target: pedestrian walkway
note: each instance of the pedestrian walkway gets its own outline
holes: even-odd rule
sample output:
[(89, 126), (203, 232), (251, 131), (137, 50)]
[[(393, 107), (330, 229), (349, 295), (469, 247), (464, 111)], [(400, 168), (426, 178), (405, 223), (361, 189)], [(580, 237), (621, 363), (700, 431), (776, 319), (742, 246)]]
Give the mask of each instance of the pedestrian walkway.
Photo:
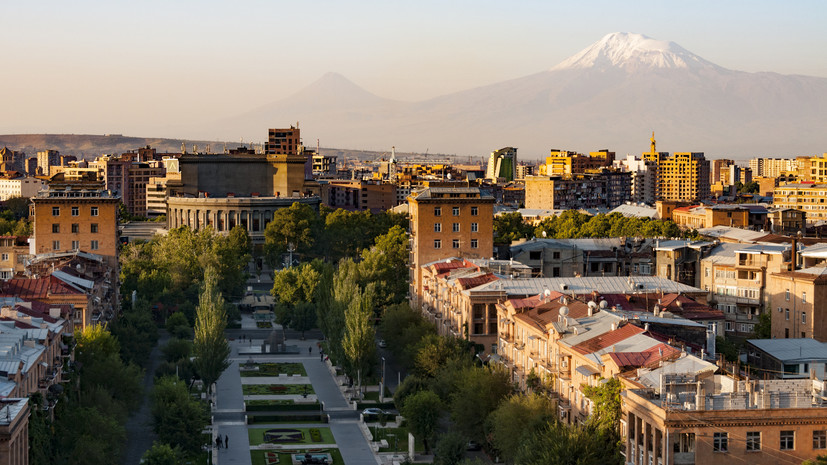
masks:
[[(341, 413), (335, 414), (328, 425), (313, 424), (309, 425), (298, 423), (294, 427), (329, 427), (346, 465), (375, 465), (380, 463), (363, 434), (356, 414), (344, 397), (326, 363), (321, 361), (315, 340), (290, 340), (288, 344), (298, 346), (298, 354), (276, 355), (272, 354), (252, 355), (239, 355), (239, 348), (247, 348), (249, 341), (237, 341), (230, 341), (231, 347), (230, 365), (216, 383), (215, 404), (213, 411), (213, 445), (215, 445), (215, 435), (229, 436), (229, 447), (218, 449), (213, 463), (223, 465), (229, 464), (251, 465), (249, 438), (244, 412), (244, 397), (242, 391), (242, 379), (239, 372), (239, 364), (244, 363), (252, 358), (257, 362), (298, 362), (303, 364), (308, 376), (301, 379), (308, 380), (312, 384), (316, 396), (328, 412), (353, 412), (352, 416)], [(261, 428), (286, 426), (285, 424), (273, 425), (257, 424), (249, 427)]]

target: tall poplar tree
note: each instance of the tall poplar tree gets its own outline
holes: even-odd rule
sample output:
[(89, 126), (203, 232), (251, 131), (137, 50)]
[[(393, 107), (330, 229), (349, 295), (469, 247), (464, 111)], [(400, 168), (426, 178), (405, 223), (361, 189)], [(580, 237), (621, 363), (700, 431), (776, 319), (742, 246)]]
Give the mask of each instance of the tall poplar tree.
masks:
[(204, 285), (196, 312), (193, 351), (195, 358), (194, 364), (197, 371), (210, 392), (213, 384), (217, 381), (221, 374), (229, 365), (228, 359), (230, 352), (230, 348), (224, 333), (227, 319), (223, 296), (218, 290), (218, 278), (216, 270), (212, 267), (205, 269)]

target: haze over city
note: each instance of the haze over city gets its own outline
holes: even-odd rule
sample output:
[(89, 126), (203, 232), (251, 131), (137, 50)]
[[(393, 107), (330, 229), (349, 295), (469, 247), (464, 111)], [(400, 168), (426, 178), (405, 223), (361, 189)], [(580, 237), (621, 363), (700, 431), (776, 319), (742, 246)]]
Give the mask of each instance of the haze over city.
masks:
[[(279, 120), (249, 125), (242, 116), (290, 97), (330, 72), (339, 74), (371, 94), (395, 102), (420, 102), (549, 70), (612, 32), (627, 31), (674, 43), (727, 70), (827, 77), (827, 51), (818, 45), (827, 42), (827, 34), (820, 25), (826, 8), (819, 2), (799, 2), (793, 5), (764, 2), (705, 2), (670, 6), (654, 2), (573, 4), (567, 3), (523, 2), (513, 6), (490, 2), (387, 4), (366, 2), (317, 4), (250, 2), (230, 5), (219, 2), (144, 2), (132, 5), (93, 2), (4, 4), (3, 17), (16, 19), (7, 24), (2, 98), (10, 110), (0, 117), (2, 133), (114, 133), (159, 137), (259, 141), (261, 124), (281, 126), (300, 119), (308, 137), (321, 138), (322, 145), (378, 150), (394, 143), (408, 150), (482, 155), (500, 145), (519, 145), (533, 159), (552, 146), (586, 151), (606, 146), (623, 153), (644, 150), (649, 131), (661, 129), (665, 150), (696, 150), (744, 158), (761, 146), (771, 155), (788, 147), (789, 139), (803, 139), (782, 129), (752, 147), (728, 146), (699, 127), (696, 134), (648, 121), (636, 122), (627, 140), (541, 135), (530, 128), (535, 141), (516, 131), (501, 140), (468, 141), (468, 137), (489, 128), (469, 127), (467, 133), (453, 133), (447, 128), (414, 146), (412, 134), (393, 134), (386, 139), (362, 137), (372, 131), (368, 123), (356, 141), (321, 125), (332, 122), (297, 113), (293, 118), (274, 111)], [(813, 142), (790, 148), (790, 152), (820, 153), (824, 149)], [(752, 132), (762, 136), (768, 131), (757, 123)], [(397, 123), (417, 126), (416, 118)], [(589, 127), (591, 133), (605, 132), (603, 127)], [(228, 125), (227, 121), (241, 116), (241, 123)], [(745, 131), (736, 135), (742, 140), (752, 133)], [(427, 112), (417, 117), (433, 120)], [(454, 108), (439, 108), (444, 115)], [(465, 143), (449, 142), (461, 137)]]

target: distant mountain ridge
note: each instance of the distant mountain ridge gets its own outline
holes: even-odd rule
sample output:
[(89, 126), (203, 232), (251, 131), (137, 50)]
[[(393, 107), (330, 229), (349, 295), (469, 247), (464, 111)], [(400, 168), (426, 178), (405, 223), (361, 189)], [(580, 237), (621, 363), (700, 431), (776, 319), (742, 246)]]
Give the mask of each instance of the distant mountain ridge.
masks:
[(671, 42), (657, 40), (638, 34), (612, 33), (555, 66), (535, 74), (417, 102), (402, 102), (380, 98), (336, 73), (329, 73), (290, 97), (215, 123), (208, 133), (250, 134), (252, 129), (275, 126), (273, 122), (300, 122), (305, 140), (320, 139), (325, 146), (388, 150), (393, 144), (398, 150), (433, 151), (480, 156), (504, 146), (518, 146), (521, 160), (544, 157), (551, 148), (586, 151), (607, 148), (620, 154), (648, 151), (648, 136), (654, 129), (664, 151), (702, 151), (712, 158), (731, 157), (815, 155), (827, 151), (824, 128), (827, 122), (827, 78), (735, 71), (716, 65)]
[[(206, 150), (206, 146), (210, 143), (213, 151), (223, 151), (223, 142), (211, 141), (189, 141), (181, 139), (173, 139), (124, 136), (119, 134), (103, 135), (47, 134), (11, 134), (9, 135), (0, 135), (0, 147), (6, 146), (13, 150), (25, 152), (29, 156), (36, 156), (36, 152), (48, 149), (57, 150), (62, 154), (92, 159), (103, 154), (120, 154), (150, 145), (159, 152), (180, 152), (182, 142), (186, 144), (187, 151), (192, 151), (193, 145), (197, 145), (201, 151)], [(230, 145), (228, 142), (228, 147), (234, 147), (239, 144)]]

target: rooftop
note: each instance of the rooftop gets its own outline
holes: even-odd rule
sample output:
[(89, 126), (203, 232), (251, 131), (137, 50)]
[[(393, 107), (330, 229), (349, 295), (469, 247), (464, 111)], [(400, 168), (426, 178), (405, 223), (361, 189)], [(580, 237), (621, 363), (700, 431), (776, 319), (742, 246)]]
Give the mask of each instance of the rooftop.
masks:
[(811, 338), (797, 338), (795, 339), (749, 339), (748, 343), (782, 362), (823, 360), (827, 361), (827, 344), (815, 340)]
[(503, 292), (507, 295), (521, 296), (528, 296), (540, 294), (546, 290), (561, 292), (567, 294), (590, 294), (595, 291), (601, 294), (668, 293), (679, 293), (702, 294), (706, 291), (667, 279), (651, 276), (622, 277), (618, 276), (607, 276), (603, 277), (531, 278), (501, 280), (486, 284), (472, 290), (484, 292)]

